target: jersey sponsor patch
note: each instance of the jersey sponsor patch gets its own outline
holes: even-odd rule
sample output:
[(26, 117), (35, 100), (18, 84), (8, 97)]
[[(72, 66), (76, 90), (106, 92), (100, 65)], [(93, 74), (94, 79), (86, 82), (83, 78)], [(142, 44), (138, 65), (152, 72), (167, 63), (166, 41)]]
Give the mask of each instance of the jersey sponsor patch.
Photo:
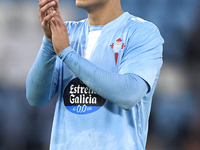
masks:
[(79, 78), (72, 79), (65, 89), (63, 96), (64, 104), (67, 109), (71, 112), (75, 114), (88, 114), (96, 111), (100, 109), (104, 104), (106, 100), (100, 96), (95, 92), (85, 85)]

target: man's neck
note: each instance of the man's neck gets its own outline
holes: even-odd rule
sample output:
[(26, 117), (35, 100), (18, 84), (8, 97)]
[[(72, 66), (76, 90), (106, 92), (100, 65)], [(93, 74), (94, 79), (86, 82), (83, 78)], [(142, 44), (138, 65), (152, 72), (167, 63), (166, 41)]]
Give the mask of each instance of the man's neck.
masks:
[(88, 17), (89, 25), (105, 25), (110, 22), (114, 20), (119, 17), (119, 16), (123, 14), (123, 11), (121, 7), (120, 3), (118, 3), (115, 1), (111, 3), (111, 1), (109, 2), (105, 5), (102, 7), (100, 7), (88, 12)]

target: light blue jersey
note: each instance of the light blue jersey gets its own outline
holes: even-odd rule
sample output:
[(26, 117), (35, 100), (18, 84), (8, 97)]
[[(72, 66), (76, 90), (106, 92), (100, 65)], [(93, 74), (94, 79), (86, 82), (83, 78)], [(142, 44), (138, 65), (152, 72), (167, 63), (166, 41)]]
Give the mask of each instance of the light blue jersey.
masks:
[[(27, 79), (27, 91), (33, 95), (27, 93), (28, 97), (34, 97), (27, 100), (34, 105), (39, 102), (40, 96), (35, 97), (35, 93), (39, 91), (34, 88), (43, 86), (40, 90), (45, 94), (43, 103), (41, 99), (41, 106), (47, 103), (57, 94), (57, 101), (53, 123), (50, 150), (57, 150), (145, 150), (148, 128), (148, 123), (152, 100), (152, 98), (156, 85), (162, 63), (162, 48), (163, 40), (156, 26), (153, 24), (124, 12), (121, 16), (102, 27), (101, 32), (93, 48), (89, 60), (84, 58), (88, 40), (88, 34), (90, 30), (87, 19), (79, 22), (65, 22), (68, 29), (70, 44), (58, 57), (55, 53), (51, 42), (44, 37), (41, 49)], [(49, 78), (52, 81), (44, 86), (41, 82), (48, 82)], [(38, 70), (44, 70), (44, 73), (38, 73)], [(36, 65), (42, 62), (42, 66)], [(51, 75), (44, 74), (45, 71)], [(37, 81), (37, 86), (33, 84)]]

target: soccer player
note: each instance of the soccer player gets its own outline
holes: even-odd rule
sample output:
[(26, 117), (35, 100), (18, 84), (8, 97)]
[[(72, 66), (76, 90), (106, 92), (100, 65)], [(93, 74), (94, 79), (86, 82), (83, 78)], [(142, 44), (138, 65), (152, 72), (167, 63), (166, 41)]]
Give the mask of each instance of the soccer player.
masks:
[(39, 0), (39, 16), (45, 35), (37, 57), (28, 75), (26, 83), (26, 93), (29, 103), (34, 106), (39, 106), (47, 104), (57, 93), (57, 99), (51, 137), (50, 150), (57, 150), (144, 150), (146, 146), (148, 127), (148, 121), (151, 107), (152, 99), (162, 64), (162, 46), (164, 41), (155, 25), (149, 22), (123, 11), (121, 7), (120, 0), (76, 0), (76, 5), (81, 8), (85, 9), (88, 13), (88, 18), (79, 22), (64, 22), (59, 11), (59, 4), (58, 0)]

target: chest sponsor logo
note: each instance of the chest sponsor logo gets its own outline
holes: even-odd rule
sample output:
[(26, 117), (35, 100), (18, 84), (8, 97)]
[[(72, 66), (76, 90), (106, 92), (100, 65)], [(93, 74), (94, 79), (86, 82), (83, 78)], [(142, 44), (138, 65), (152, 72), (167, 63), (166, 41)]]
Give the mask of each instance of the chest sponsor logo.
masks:
[(100, 96), (95, 92), (85, 85), (79, 78), (74, 78), (76, 79), (71, 80), (69, 84), (67, 86), (64, 91), (63, 98), (65, 107), (71, 112), (75, 114), (88, 114), (96, 111), (100, 109), (104, 104), (106, 100)]

